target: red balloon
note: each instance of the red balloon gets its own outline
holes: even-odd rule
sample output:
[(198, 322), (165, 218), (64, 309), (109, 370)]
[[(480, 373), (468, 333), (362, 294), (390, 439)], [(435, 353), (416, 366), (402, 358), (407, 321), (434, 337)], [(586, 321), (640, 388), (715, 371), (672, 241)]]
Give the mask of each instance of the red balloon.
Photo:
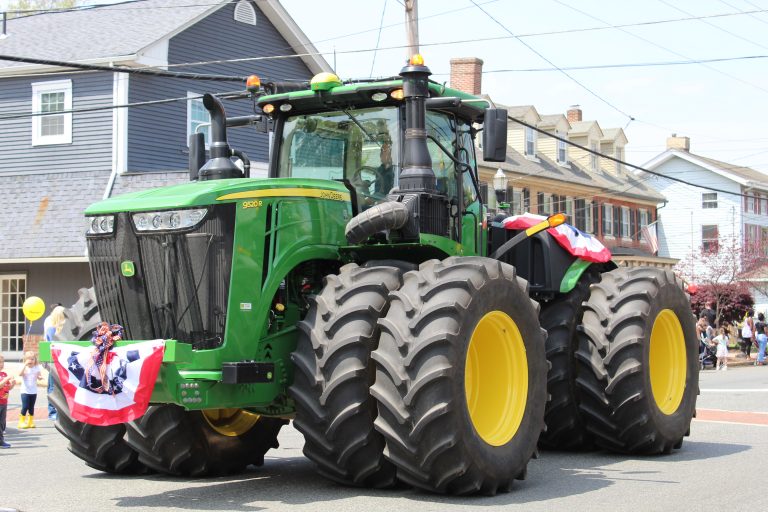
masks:
[(687, 287), (687, 290), (689, 294), (696, 294), (698, 290), (698, 286), (695, 284), (694, 283), (690, 283)]

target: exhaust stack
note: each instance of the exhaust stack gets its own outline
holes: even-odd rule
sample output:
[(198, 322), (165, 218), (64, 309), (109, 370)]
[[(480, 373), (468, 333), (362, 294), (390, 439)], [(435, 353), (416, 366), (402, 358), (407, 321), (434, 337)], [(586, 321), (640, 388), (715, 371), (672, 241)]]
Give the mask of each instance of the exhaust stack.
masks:
[(222, 103), (217, 98), (210, 94), (204, 94), (203, 99), (203, 104), (210, 114), (211, 124), (210, 159), (200, 168), (198, 179), (202, 181), (216, 179), (240, 178), (244, 175), (230, 158), (233, 153), (227, 141), (226, 126), (226, 117)]

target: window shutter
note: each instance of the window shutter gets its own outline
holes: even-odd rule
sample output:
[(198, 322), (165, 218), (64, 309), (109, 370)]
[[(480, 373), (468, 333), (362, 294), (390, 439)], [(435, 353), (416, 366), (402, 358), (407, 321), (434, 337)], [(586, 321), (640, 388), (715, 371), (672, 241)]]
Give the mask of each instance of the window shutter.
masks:
[(509, 185), (508, 185), (506, 190), (506, 194), (505, 201), (511, 205), (511, 204), (513, 200), (513, 190), (514, 192), (513, 186)]
[(576, 199), (574, 203), (575, 212), (574, 213), (575, 221), (575, 225), (578, 230), (586, 231), (586, 222), (585, 201), (584, 199)]
[(613, 206), (613, 214), (614, 236), (619, 237), (621, 236), (621, 207), (617, 206)]
[(544, 203), (543, 205), (544, 199), (544, 195), (542, 192), (538, 192), (537, 195), (537, 210), (538, 214), (544, 214)]
[(599, 235), (599, 228), (598, 230), (599, 225), (598, 221), (599, 217), (599, 206), (595, 201), (592, 206), (593, 210), (592, 222), (592, 226), (590, 226), (592, 231), (595, 235)]
[(522, 194), (523, 198), (523, 202), (522, 209), (523, 213), (528, 212), (530, 209), (530, 192), (528, 188), (523, 188), (523, 192)]
[(631, 210), (634, 214), (634, 222), (632, 226), (632, 237), (634, 241), (639, 241), (640, 210), (638, 209)]

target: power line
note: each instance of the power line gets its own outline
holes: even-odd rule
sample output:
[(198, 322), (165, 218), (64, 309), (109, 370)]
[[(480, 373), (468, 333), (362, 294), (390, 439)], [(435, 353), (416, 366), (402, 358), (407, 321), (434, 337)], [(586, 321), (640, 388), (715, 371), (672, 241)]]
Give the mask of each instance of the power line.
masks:
[[(721, 3), (729, 7), (737, 10), (741, 12), (745, 12), (741, 9), (740, 9), (732, 4), (729, 3), (724, 0), (719, 0), (720, 2)], [(768, 21), (764, 20), (753, 14), (749, 14), (750, 17), (762, 23), (767, 24), (768, 24)], [(755, 5), (750, 3), (751, 2), (746, 2), (754, 7), (755, 7)]]
[[(658, 48), (688, 60), (697, 60), (661, 45), (656, 42), (629, 31), (622, 26), (612, 24), (585, 11), (559, 0), (552, 0), (557, 3), (581, 14), (604, 24), (608, 26), (619, 30), (626, 34), (645, 42)], [(768, 90), (750, 82), (741, 79), (711, 66), (705, 63), (698, 63), (702, 66), (715, 72), (760, 90), (764, 92), (768, 92)], [(646, 122), (646, 124), (664, 129), (666, 128)]]
[[(379, 29), (376, 42), (376, 47), (378, 48), (380, 44), (382, 28), (383, 28), (383, 24), (386, 11), (387, 4), (387, 0), (384, 0), (381, 16)], [(378, 52), (374, 51), (372, 60), (371, 69), (369, 75), (373, 77), (373, 72), (377, 53)]]
[[(72, 109), (53, 112), (42, 112), (14, 113), (6, 115), (0, 115), (0, 121), (19, 119), (24, 119), (32, 117), (80, 113), (92, 112), (125, 108), (130, 108), (157, 105), (183, 101), (189, 101), (203, 98), (202, 94), (195, 96), (188, 96), (155, 100), (117, 105), (110, 105), (95, 107), (72, 108)], [(223, 99), (232, 98), (238, 98), (244, 93), (241, 91), (218, 93), (212, 95)]]
[(246, 77), (239, 76), (213, 75), (196, 73), (178, 72), (146, 68), (131, 68), (119, 66), (109, 66), (90, 64), (85, 64), (73, 62), (6, 55), (0, 54), (0, 60), (10, 61), (30, 64), (45, 65), (63, 67), (93, 71), (102, 71), (165, 77), (197, 80), (239, 82), (245, 82)]
[[(699, 21), (708, 25), (720, 31), (730, 35), (738, 39), (742, 40), (760, 47), (764, 49), (768, 49), (768, 47), (762, 44), (742, 36), (710, 22), (703, 19)], [(657, 0), (661, 3), (684, 14), (691, 16), (692, 14), (672, 4), (665, 0)]]
[[(483, 70), (482, 74), (506, 73), (511, 72), (545, 72), (560, 71), (608, 69), (625, 68), (650, 67), (671, 66), (733, 61), (763, 59), (768, 58), (768, 55), (750, 55), (744, 56), (702, 59), (679, 61), (666, 61), (627, 63), (600, 64), (576, 66), (567, 66), (544, 68), (527, 68), (487, 70)], [(451, 73), (432, 73), (438, 76), (448, 75)]]
[(738, 193), (726, 190), (693, 183), (676, 177), (668, 176), (622, 160), (600, 152), (548, 132), (535, 126), (515, 118), (511, 116), (507, 116), (509, 120), (552, 138), (558, 140), (592, 154), (649, 174), (691, 186), (716, 192), (742, 197), (755, 197), (749, 194)]
[(128, 0), (123, 2), (110, 4), (100, 4), (66, 7), (54, 7), (46, 9), (26, 9), (8, 10), (7, 13), (18, 14), (25, 14), (15, 19), (47, 14), (54, 14), (83, 11), (87, 11), (100, 8), (107, 8), (111, 11), (170, 9), (201, 7), (212, 7), (237, 3), (240, 0), (232, 0), (215, 2), (197, 3), (174, 5), (147, 6), (117, 7), (118, 6), (141, 3), (147, 0)]
[(516, 35), (503, 24), (482, 7), (477, 4), (475, 0), (470, 0), (474, 5), (493, 21), (527, 48), (549, 64), (557, 69), (563, 74), (582, 88), (602, 102), (631, 120), (634, 120), (634, 117), (617, 107), (607, 100), (596, 93), (567, 72), (556, 65), (550, 60)]

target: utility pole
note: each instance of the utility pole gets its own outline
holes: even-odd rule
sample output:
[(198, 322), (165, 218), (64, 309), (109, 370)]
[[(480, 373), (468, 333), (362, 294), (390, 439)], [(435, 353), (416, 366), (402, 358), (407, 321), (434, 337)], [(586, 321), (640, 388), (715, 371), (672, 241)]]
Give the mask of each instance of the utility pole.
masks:
[(407, 42), (408, 46), (406, 59), (410, 59), (412, 55), (419, 53), (418, 19), (418, 11), (417, 0), (405, 0), (404, 4), (405, 10), (406, 24)]

